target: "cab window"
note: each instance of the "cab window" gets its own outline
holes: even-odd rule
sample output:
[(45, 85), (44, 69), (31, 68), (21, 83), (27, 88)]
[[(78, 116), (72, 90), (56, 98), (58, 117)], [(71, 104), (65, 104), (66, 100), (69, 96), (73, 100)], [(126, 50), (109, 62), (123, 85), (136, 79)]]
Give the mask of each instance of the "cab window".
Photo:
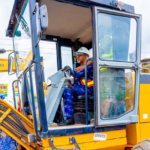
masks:
[(66, 47), (62, 46), (61, 48), (61, 52), (62, 64), (62, 68), (66, 67), (64, 66), (70, 66), (73, 70), (73, 62), (72, 53), (72, 49), (70, 47)]
[(135, 80), (135, 71), (131, 69), (121, 69), (105, 68), (101, 68), (100, 71), (100, 93), (101, 111), (101, 118), (104, 119), (112, 119), (117, 118), (130, 111), (133, 110), (134, 106), (134, 87), (133, 87)]
[(52, 75), (57, 72), (57, 58), (56, 47), (56, 43), (54, 42), (44, 41), (40, 41), (40, 53), (42, 58), (43, 56), (43, 63), (44, 77), (44, 81), (49, 84), (50, 84), (50, 80), (48, 78)]
[(135, 19), (127, 17), (113, 15), (100, 13), (98, 15), (98, 40), (99, 58), (102, 60), (111, 60), (118, 61), (135, 62), (136, 42), (136, 24), (137, 24)]
[(16, 71), (17, 75), (19, 75), (23, 72), (24, 68), (28, 65), (29, 61), (32, 60), (33, 55), (32, 54), (31, 34), (30, 20), (29, 13), (29, 5), (28, 0), (27, 0), (24, 7), (24, 11), (22, 11), (20, 18), (17, 15), (18, 24), (16, 28), (13, 40), (14, 44), (14, 51), (16, 59)]

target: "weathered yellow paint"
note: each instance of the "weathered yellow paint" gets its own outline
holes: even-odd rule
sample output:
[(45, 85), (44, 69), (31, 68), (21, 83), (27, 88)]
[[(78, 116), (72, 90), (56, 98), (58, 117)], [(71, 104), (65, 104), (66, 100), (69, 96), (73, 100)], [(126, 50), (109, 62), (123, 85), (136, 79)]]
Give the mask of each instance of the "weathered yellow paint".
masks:
[(140, 125), (138, 122), (137, 124), (133, 124), (127, 125), (127, 130), (126, 128), (127, 136), (127, 143), (130, 145), (134, 145), (138, 144), (138, 141), (139, 143), (141, 138), (140, 131)]
[(5, 101), (0, 99), (0, 103), (4, 105), (14, 111), (15, 113), (16, 114), (20, 117), (27, 123), (29, 124), (27, 125), (31, 125), (29, 126), (33, 127), (33, 123), (23, 115), (19, 112), (12, 106)]
[[(124, 147), (127, 143), (126, 138), (120, 138), (116, 139), (109, 140), (103, 141), (89, 143), (86, 143), (86, 150), (93, 150), (100, 149), (104, 148), (109, 150), (110, 148), (118, 146), (123, 146), (124, 144)], [(118, 150), (120, 150), (119, 148)]]
[(5, 112), (3, 114), (0, 118), (0, 123), (6, 118), (11, 111), (11, 109), (9, 107), (8, 110)]
[[(8, 72), (8, 59), (1, 59), (0, 57), (0, 72)], [(15, 72), (16, 71), (15, 64), (15, 60), (13, 60), (13, 66), (12, 71)]]
[[(139, 110), (139, 114), (141, 124), (143, 121), (143, 123), (146, 122), (150, 122), (150, 99), (149, 101), (150, 97), (150, 84), (140, 84), (140, 88), (139, 103), (139, 107), (140, 105)], [(144, 119), (143, 116), (145, 114), (147, 114), (147, 118)]]
[[(118, 130), (103, 132), (101, 133), (107, 134), (107, 140), (113, 139), (124, 138), (126, 137), (126, 131), (125, 129), (123, 130)], [(90, 134), (85, 134), (73, 135), (73, 138), (74, 136), (78, 144), (85, 143), (94, 142), (93, 137), (94, 139), (94, 133), (88, 133)], [(54, 145), (56, 146), (69, 145), (69, 137), (71, 136), (62, 136), (60, 137), (52, 137)], [(49, 145), (49, 141), (48, 140), (50, 139), (42, 139), (42, 143), (43, 147), (47, 147), (48, 149)]]
[(144, 140), (148, 138), (150, 138), (150, 129), (149, 131), (150, 127), (150, 122), (148, 123), (141, 123), (140, 125), (140, 129), (141, 137), (140, 141)]
[[(142, 139), (143, 140), (147, 138), (150, 138), (150, 129), (149, 131), (150, 125), (150, 108), (149, 110), (150, 102), (150, 84), (140, 84), (139, 101), (139, 119), (138, 123), (129, 125), (127, 125), (127, 143), (131, 145), (135, 145), (139, 143)], [(143, 118), (144, 113), (145, 114), (147, 114), (147, 118)]]
[[(104, 141), (95, 141), (84, 143), (79, 144), (79, 145), (81, 149), (82, 150), (99, 150), (97, 149), (104, 150), (124, 150), (125, 147), (127, 143), (126, 138), (115, 138), (117, 139), (113, 139)], [(56, 148), (70, 149), (74, 149), (76, 147), (72, 144), (67, 144), (69, 145), (56, 146)], [(43, 149), (45, 150), (53, 150), (49, 147), (45, 148)], [(64, 139), (62, 138), (61, 138), (62, 140)]]

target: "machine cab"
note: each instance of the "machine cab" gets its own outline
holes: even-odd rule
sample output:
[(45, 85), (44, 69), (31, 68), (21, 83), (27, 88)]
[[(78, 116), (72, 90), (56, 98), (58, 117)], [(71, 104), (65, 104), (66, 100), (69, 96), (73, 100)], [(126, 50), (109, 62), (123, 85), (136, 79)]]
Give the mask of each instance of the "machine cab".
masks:
[[(123, 129), (125, 125), (138, 122), (138, 110), (139, 88), (140, 63), (141, 35), (141, 16), (134, 14), (134, 7), (125, 4), (121, 5), (113, 1), (104, 3), (102, 1), (90, 0), (87, 2), (78, 0), (74, 1), (63, 1), (43, 0), (39, 2), (34, 0), (25, 0), (21, 2), (21, 8), (17, 10), (17, 6), (14, 5), (14, 12), (7, 31), (7, 36), (12, 36), (14, 45), (14, 55), (16, 66), (17, 82), (21, 83), (19, 100), (21, 100), (22, 112), (28, 117), (32, 114), (35, 127), (44, 134), (48, 132), (48, 135), (53, 136), (57, 135), (57, 130), (61, 131), (60, 135), (88, 133), (100, 130), (107, 130), (107, 126), (111, 126), (114, 130), (118, 128)], [(78, 112), (85, 114), (85, 123), (80, 124), (76, 124), (73, 126), (65, 126), (66, 132), (60, 126), (53, 126), (53, 122), (57, 111), (63, 99), (62, 96), (64, 88), (67, 87), (67, 83), (69, 79), (72, 80), (71, 75), (65, 77), (63, 70), (64, 66), (69, 66), (73, 70), (79, 65), (76, 61), (75, 53), (82, 45), (90, 50), (90, 56), (93, 63), (93, 69), (94, 83), (93, 87), (94, 93), (90, 101), (86, 94), (83, 99), (88, 98), (84, 101), (83, 110)], [(46, 29), (39, 29), (39, 26), (43, 26), (41, 21), (37, 16), (47, 12), (44, 16), (48, 18), (48, 22), (44, 22)], [(87, 111), (86, 102), (91, 101), (92, 109)], [(61, 109), (61, 119), (63, 119), (63, 109)], [(80, 103), (76, 106), (76, 108), (80, 108)], [(78, 129), (78, 132), (75, 132), (74, 128)], [(89, 122), (93, 119), (93, 122)]]

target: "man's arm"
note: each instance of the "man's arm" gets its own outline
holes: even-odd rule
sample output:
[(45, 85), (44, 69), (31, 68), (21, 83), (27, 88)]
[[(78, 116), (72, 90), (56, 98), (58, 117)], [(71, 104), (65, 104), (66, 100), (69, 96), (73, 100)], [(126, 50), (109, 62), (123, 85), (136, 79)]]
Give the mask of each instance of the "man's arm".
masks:
[[(74, 71), (74, 77), (80, 79), (83, 77), (85, 77), (85, 69), (84, 69), (78, 72), (76, 71)], [(88, 74), (92, 72), (93, 74), (93, 64), (88, 66), (87, 67), (87, 74)], [(84, 68), (85, 68), (85, 67), (84, 66)]]
[[(74, 69), (78, 72), (79, 72), (84, 69), (85, 69), (85, 65), (81, 66), (78, 67)], [(87, 63), (87, 66), (89, 66), (93, 64), (93, 60), (89, 60)]]

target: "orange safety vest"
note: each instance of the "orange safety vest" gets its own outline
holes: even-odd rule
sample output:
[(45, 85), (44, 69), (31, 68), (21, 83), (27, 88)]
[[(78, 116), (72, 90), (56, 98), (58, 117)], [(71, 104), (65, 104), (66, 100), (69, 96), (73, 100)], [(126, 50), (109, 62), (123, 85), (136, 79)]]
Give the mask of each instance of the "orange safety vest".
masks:
[[(92, 86), (93, 86), (94, 82), (93, 80), (87, 80), (87, 86), (88, 88)], [(81, 84), (85, 86), (85, 79), (82, 79), (80, 80)]]

